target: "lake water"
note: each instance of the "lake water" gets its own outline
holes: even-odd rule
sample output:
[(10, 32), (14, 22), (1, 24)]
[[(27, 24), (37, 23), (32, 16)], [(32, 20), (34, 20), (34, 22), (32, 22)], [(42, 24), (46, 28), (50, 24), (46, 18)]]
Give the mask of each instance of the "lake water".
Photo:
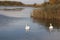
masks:
[[(34, 8), (30, 7), (24, 7), (24, 9), (20, 10), (11, 10), (13, 11), (9, 10), (0, 10), (0, 40), (60, 40), (60, 24), (57, 24), (58, 23), (60, 22), (58, 22), (56, 24), (53, 22), (57, 22), (55, 21), (52, 21), (53, 26), (55, 24), (55, 26), (53, 30), (51, 31), (48, 29), (49, 25), (50, 20), (49, 22), (49, 20), (45, 21), (44, 20), (40, 21), (41, 20), (38, 21), (34, 19), (33, 20), (30, 16)], [(29, 25), (31, 29), (27, 32), (25, 29), (26, 24), (28, 24)], [(8, 8), (10, 8), (9, 6)], [(57, 25), (57, 26), (56, 27), (56, 25)]]

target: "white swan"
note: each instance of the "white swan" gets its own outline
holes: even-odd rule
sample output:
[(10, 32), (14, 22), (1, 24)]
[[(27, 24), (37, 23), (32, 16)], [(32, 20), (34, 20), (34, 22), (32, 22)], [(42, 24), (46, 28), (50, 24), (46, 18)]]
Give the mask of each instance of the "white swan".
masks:
[(27, 31), (31, 30), (30, 29), (30, 27), (27, 23), (25, 29)]
[(53, 28), (52, 24), (50, 23), (49, 29), (52, 30)]

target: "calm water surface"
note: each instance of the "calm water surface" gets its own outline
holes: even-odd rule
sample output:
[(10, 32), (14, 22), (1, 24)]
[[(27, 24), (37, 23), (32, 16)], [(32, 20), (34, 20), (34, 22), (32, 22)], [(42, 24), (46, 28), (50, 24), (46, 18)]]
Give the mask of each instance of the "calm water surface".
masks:
[[(18, 10), (18, 11), (16, 10), (16, 11), (12, 11), (10, 10), (10, 11), (0, 10), (0, 40), (60, 40), (60, 29), (59, 29), (60, 27), (59, 27), (60, 24), (57, 22), (56, 24), (54, 22), (56, 22), (56, 21), (53, 22), (53, 21), (51, 21), (53, 25), (55, 26), (54, 28), (53, 31), (49, 31), (48, 27), (49, 27), (49, 23), (51, 22), (49, 20), (46, 21), (44, 20), (41, 21), (39, 20), (39, 21), (35, 20), (30, 17), (31, 14), (33, 10), (33, 8), (29, 7), (24, 8), (23, 10)], [(31, 29), (30, 30), (29, 32), (26, 32), (25, 27), (27, 22), (28, 23)], [(58, 25), (56, 26), (56, 25)], [(58, 23), (58, 24), (57, 23)]]

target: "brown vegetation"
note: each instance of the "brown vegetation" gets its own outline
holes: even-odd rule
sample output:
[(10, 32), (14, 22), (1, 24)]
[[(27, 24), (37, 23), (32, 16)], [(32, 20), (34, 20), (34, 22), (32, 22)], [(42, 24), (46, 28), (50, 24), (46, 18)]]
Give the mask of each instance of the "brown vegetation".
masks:
[(60, 7), (59, 9), (60, 6), (58, 6), (54, 8), (54, 6), (52, 7), (46, 7), (42, 9), (37, 9), (33, 10), (33, 12), (32, 16), (35, 18), (39, 18), (40, 20), (40, 18), (47, 19), (53, 19), (57, 18), (60, 19)]
[[(32, 15), (33, 18), (35, 18), (42, 19), (40, 18), (45, 19), (60, 19), (60, 2), (59, 4), (60, 1), (59, 0), (55, 1), (57, 0), (52, 0), (49, 2), (45, 3), (41, 5), (40, 9), (34, 9)], [(50, 4), (51, 1), (53, 5)]]
[(60, 2), (60, 0), (50, 0), (50, 2), (49, 0), (50, 4), (59, 4)]
[(21, 2), (11, 1), (0, 1), (0, 6), (18, 6), (25, 5)]
[(35, 4), (37, 3), (31, 4), (25, 4), (21, 2), (13, 1), (0, 1), (0, 6), (23, 6), (34, 7), (40, 7), (40, 5)]
[(57, 0), (49, 0), (50, 2), (50, 4), (55, 4)]

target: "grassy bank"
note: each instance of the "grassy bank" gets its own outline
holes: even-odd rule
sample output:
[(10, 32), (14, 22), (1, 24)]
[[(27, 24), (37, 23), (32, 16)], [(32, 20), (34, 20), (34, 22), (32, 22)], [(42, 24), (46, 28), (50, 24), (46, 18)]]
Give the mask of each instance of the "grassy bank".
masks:
[(60, 4), (56, 5), (51, 5), (53, 6), (50, 5), (43, 7), (40, 9), (34, 9), (32, 15), (30, 15), (34, 18), (39, 19), (60, 19)]

